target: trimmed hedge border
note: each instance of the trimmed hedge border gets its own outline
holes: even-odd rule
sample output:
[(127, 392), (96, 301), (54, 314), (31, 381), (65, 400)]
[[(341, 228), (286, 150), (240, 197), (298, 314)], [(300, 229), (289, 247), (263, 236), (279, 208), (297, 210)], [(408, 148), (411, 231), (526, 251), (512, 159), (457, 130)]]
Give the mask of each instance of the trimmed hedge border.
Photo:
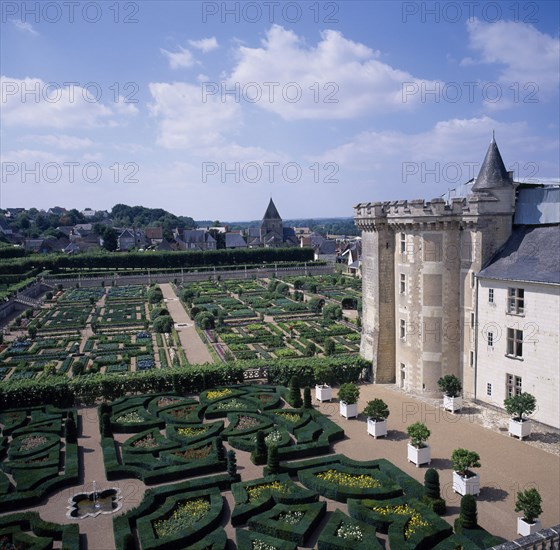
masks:
[(297, 546), (295, 543), (273, 537), (262, 533), (249, 531), (242, 529), (236, 529), (236, 541), (238, 550), (252, 550), (254, 541), (259, 541), (272, 546), (278, 550), (297, 550)]
[(146, 372), (131, 372), (124, 374), (95, 374), (84, 376), (77, 376), (70, 379), (65, 376), (53, 375), (43, 378), (3, 382), (0, 388), (0, 410), (28, 406), (51, 404), (63, 407), (70, 407), (75, 403), (92, 404), (101, 399), (112, 401), (128, 394), (173, 392), (182, 393), (197, 393), (220, 386), (244, 383), (243, 372), (248, 369), (268, 367), (268, 383), (275, 385), (287, 385), (292, 376), (297, 375), (303, 385), (313, 385), (315, 381), (315, 369), (320, 365), (330, 367), (338, 383), (349, 382), (357, 382), (364, 371), (370, 368), (370, 364), (356, 355), (346, 355), (341, 357), (309, 358), (237, 361), (232, 363), (192, 365), (170, 369), (152, 369)]
[(200, 478), (171, 485), (149, 489), (145, 494), (144, 498), (139, 506), (120, 516), (115, 517), (113, 521), (113, 526), (116, 546), (116, 550), (123, 550), (123, 540), (125, 535), (131, 534), (133, 529), (137, 526), (138, 519), (151, 513), (160, 508), (167, 498), (179, 495), (183, 495), (187, 498), (194, 492), (201, 492), (206, 494), (211, 490), (217, 489), (221, 491), (228, 490), (231, 486), (232, 480), (228, 474), (219, 474), (212, 476)]
[[(384, 547), (377, 540), (375, 527), (366, 523), (350, 517), (339, 510), (335, 510), (332, 514), (322, 531), (318, 540), (318, 550), (380, 550)], [(353, 540), (347, 540), (341, 537), (337, 536), (337, 531), (343, 523), (347, 525), (357, 526), (362, 531), (363, 537), (361, 541)]]
[[(6, 533), (14, 526), (13, 532), (31, 531), (39, 537), (49, 537), (54, 540), (60, 540), (62, 543), (62, 548), (69, 550), (80, 550), (79, 526), (75, 524), (61, 525), (44, 521), (40, 517), (38, 513), (34, 512), (23, 512), (0, 517), (0, 531)], [(31, 539), (26, 542), (37, 542), (35, 538), (27, 537)], [(52, 548), (52, 541), (47, 547)]]
[[(326, 501), (303, 504), (277, 504), (271, 509), (251, 518), (248, 523), (249, 527), (258, 532), (288, 541), (294, 542), (300, 546), (304, 545), (311, 534), (320, 523), (326, 512)], [(304, 515), (297, 523), (293, 524), (275, 519), (281, 514), (290, 512), (303, 512)]]

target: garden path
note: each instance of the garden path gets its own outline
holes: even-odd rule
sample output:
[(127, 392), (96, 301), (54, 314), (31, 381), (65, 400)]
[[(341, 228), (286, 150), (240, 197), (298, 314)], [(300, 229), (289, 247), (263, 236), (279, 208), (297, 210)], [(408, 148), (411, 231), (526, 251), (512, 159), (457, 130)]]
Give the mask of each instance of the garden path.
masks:
[(193, 321), (187, 313), (172, 287), (169, 283), (159, 284), (162, 291), (169, 312), (174, 321), (179, 338), (186, 355), (189, 364), (195, 364), (214, 363), (213, 359), (206, 346), (197, 332)]

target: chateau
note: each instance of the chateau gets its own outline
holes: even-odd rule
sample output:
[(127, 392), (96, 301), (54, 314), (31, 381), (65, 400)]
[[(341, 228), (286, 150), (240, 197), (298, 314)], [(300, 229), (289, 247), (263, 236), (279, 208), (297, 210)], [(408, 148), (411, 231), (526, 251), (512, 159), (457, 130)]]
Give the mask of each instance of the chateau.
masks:
[(442, 199), (363, 203), (355, 206), (355, 222), (362, 232), (363, 307), (361, 355), (372, 362), (374, 382), (396, 383), (408, 391), (438, 393), (437, 379), (446, 374), (454, 374), (462, 380), (464, 395), (502, 407), (504, 398), (511, 394), (526, 391), (536, 396), (539, 407), (534, 418), (559, 428), (560, 362), (558, 352), (560, 296), (559, 187), (527, 186), (513, 181), (513, 173), (506, 170), (496, 142), (492, 139), (478, 176), (468, 195), (448, 202)]

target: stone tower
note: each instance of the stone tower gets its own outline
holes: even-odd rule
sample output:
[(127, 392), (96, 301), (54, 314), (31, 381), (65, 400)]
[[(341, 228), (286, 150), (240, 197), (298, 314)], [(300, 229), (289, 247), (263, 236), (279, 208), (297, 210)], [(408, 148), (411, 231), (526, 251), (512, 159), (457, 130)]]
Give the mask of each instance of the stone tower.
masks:
[(284, 240), (283, 231), (283, 222), (271, 197), (271, 199), (262, 220), (260, 229), (261, 235), (261, 241), (264, 246), (281, 246)]
[(363, 306), (361, 356), (372, 361), (374, 381), (380, 383), (396, 383), (411, 391), (437, 392), (437, 379), (446, 374), (454, 374), (463, 380), (465, 396), (474, 393), (474, 371), (472, 367), (475, 347), (474, 307), (475, 301), (474, 276), (511, 235), (515, 200), (515, 189), (511, 175), (507, 172), (497, 146), (493, 138), (470, 195), (465, 198), (456, 198), (447, 204), (443, 199), (363, 203), (355, 206), (355, 223), (362, 231)]

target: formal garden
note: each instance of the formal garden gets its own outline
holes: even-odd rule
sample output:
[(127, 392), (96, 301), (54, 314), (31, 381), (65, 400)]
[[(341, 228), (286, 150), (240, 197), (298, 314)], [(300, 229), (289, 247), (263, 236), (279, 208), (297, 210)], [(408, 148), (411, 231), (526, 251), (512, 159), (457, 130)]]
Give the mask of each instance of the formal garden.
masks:
[[(97, 409), (103, 462), (108, 480), (140, 479), (150, 487), (137, 507), (113, 518), (116, 549), (197, 548), (226, 549), (227, 533), (234, 533), (238, 549), (276, 549), (309, 547), (310, 541), (319, 548), (485, 548), (484, 544), (499, 542), (486, 532), (483, 538), (469, 538), (468, 529), (459, 534), (433, 510), (426, 487), (385, 459), (358, 462), (332, 452), (334, 442), (344, 439), (344, 430), (313, 407), (306, 391), (301, 406), (296, 408), (288, 403), (294, 392), (283, 386), (259, 385), (221, 386), (188, 396), (173, 392), (128, 396), (100, 404)], [(76, 410), (49, 406), (5, 410), (0, 417), (3, 435), (0, 492), (0, 511), (22, 511), (0, 517), (0, 534), (5, 548), (48, 548), (55, 541), (62, 541), (62, 548), (80, 548), (78, 524), (56, 525), (42, 521), (39, 515), (23, 510), (63, 487), (77, 485), (80, 478), (76, 432)], [(263, 464), (262, 477), (246, 477), (237, 462)], [(231, 491), (233, 508), (227, 508), (225, 497)], [(329, 503), (339, 502), (335, 511), (328, 511)]]

